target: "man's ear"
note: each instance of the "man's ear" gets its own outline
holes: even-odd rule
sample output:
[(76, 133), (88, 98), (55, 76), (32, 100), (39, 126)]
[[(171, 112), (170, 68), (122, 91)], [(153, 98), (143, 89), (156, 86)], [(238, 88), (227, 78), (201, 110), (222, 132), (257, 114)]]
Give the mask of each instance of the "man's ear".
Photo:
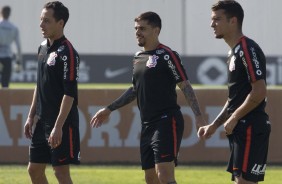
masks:
[(155, 32), (158, 36), (160, 33), (160, 28), (158, 27), (155, 28)]
[(235, 17), (230, 18), (230, 22), (233, 24), (237, 24), (238, 22), (238, 21), (237, 17), (233, 16)]
[(62, 19), (57, 22), (60, 24), (63, 28), (64, 26), (64, 20)]

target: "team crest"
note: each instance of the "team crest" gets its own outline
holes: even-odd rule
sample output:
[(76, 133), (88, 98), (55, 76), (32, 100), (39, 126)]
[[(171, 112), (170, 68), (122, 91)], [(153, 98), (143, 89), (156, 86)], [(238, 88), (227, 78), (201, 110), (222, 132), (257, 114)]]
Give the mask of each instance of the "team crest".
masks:
[(52, 52), (52, 54), (51, 52), (47, 61), (47, 63), (50, 67), (51, 66), (55, 65), (56, 61), (57, 54), (55, 53), (57, 52)]
[(147, 67), (151, 68), (156, 66), (157, 62), (157, 60), (159, 57), (155, 55), (151, 56), (149, 56), (149, 58), (146, 64)]
[(234, 56), (232, 56), (230, 60), (229, 67), (229, 71), (231, 72), (235, 70), (235, 63), (236, 57)]

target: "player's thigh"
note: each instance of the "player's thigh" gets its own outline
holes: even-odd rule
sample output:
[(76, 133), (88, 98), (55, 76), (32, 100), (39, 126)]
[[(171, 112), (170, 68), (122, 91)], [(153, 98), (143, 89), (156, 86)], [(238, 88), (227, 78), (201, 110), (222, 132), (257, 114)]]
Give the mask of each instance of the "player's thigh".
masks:
[(44, 174), (45, 173), (46, 165), (47, 164), (41, 163), (35, 163), (29, 162), (28, 167), (29, 168), (27, 168), (30, 175), (35, 175), (39, 176)]
[(175, 161), (176, 163), (177, 159), (179, 150), (183, 134), (184, 126), (184, 121), (182, 117), (183, 116), (172, 116), (165, 119), (163, 119), (158, 122), (158, 126), (156, 130), (151, 143), (154, 151), (155, 157), (155, 162), (158, 163)]
[[(140, 153), (142, 169), (145, 170), (145, 175), (146, 173), (146, 171), (151, 169), (151, 168), (155, 168), (154, 153), (152, 148), (151, 145), (152, 136), (154, 135), (155, 130), (155, 126), (142, 125), (141, 135), (140, 140)], [(151, 171), (147, 171), (149, 172)]]
[(39, 120), (36, 124), (36, 126), (31, 140), (31, 144), (29, 148), (29, 161), (32, 163), (36, 163), (43, 164), (50, 163), (51, 153), (51, 149), (49, 145), (48, 144), (47, 138), (45, 136), (45, 132), (44, 123), (40, 121)]

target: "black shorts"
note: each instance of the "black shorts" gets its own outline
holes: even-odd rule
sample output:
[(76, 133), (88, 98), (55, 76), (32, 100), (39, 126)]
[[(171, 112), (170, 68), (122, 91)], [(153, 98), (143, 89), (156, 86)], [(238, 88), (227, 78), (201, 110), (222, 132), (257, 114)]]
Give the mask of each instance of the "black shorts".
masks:
[(65, 123), (63, 127), (63, 131), (62, 140), (61, 144), (57, 147), (53, 149), (48, 145), (48, 139), (50, 132), (46, 132), (46, 127), (43, 122), (39, 120), (36, 125), (31, 142), (29, 153), (29, 161), (32, 163), (50, 163), (54, 166), (66, 165), (71, 164), (80, 164), (80, 144), (79, 129), (78, 127), (74, 127), (70, 125)]
[(240, 120), (237, 125), (234, 129), (233, 134), (228, 136), (231, 150), (231, 155), (227, 170), (228, 172), (232, 173), (232, 180), (234, 181), (235, 177), (239, 177), (241, 175), (245, 180), (255, 182), (263, 181), (265, 173), (267, 158), (269, 142), (269, 138), (271, 130), (271, 126), (267, 116), (263, 115), (259, 115), (255, 116), (250, 116)]
[(172, 115), (168, 115), (156, 122), (149, 124), (142, 124), (141, 136), (140, 141), (140, 149), (142, 169), (145, 170), (155, 167), (155, 164), (165, 162), (169, 162), (174, 161), (177, 166), (177, 159), (180, 146), (183, 134), (184, 128), (184, 122), (183, 117), (180, 111), (178, 111)]

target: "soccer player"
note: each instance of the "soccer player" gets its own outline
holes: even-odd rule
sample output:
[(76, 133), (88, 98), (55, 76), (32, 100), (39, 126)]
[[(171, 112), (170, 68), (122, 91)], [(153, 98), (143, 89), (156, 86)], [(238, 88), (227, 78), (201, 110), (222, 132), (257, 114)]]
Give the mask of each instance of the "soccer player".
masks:
[(12, 43), (15, 43), (17, 52), (16, 57), (17, 63), (16, 63), (17, 68), (16, 68), (19, 72), (21, 65), (22, 61), (22, 57), (20, 41), (19, 31), (17, 27), (12, 23), (9, 20), (11, 9), (9, 6), (4, 6), (1, 11), (2, 19), (1, 21), (0, 19), (0, 62), (1, 82), (2, 88), (8, 88), (9, 86), (12, 70), (12, 64), (13, 54), (11, 48)]
[(209, 125), (201, 127), (198, 131), (198, 136), (204, 139), (209, 138), (216, 130), (219, 126), (223, 125), (230, 143), (231, 155), (227, 169), (232, 175), (232, 179), (237, 184), (253, 184), (264, 180), (266, 165), (270, 132), (271, 128), (268, 116), (265, 111), (266, 101), (266, 60), (263, 52), (257, 43), (242, 33), (242, 25), (244, 16), (244, 12), (240, 4), (233, 0), (221, 0), (212, 6), (212, 16), (211, 26), (214, 30), (215, 37), (219, 39), (223, 38), (231, 49), (228, 55), (228, 87), (229, 93), (227, 101), (222, 110), (213, 122)]
[[(46, 3), (41, 13), (41, 17), (40, 26), (43, 37), (47, 39), (42, 42), (38, 50), (38, 64), (37, 85), (35, 89), (31, 106), (24, 128), (24, 132), (27, 138), (31, 139), (31, 143), (29, 151), (29, 158), (28, 171), (33, 184), (47, 184), (48, 182), (45, 173), (45, 169), (47, 164), (51, 163), (53, 167), (55, 176), (60, 184), (72, 184), (70, 172), (69, 164), (79, 164), (80, 149), (79, 128), (79, 121), (77, 105), (78, 101), (78, 94), (77, 83), (80, 57), (68, 39), (64, 35), (64, 28), (69, 17), (69, 13), (68, 8), (58, 1)], [(34, 133), (31, 131), (35, 125)]]
[(180, 107), (177, 103), (176, 85), (180, 88), (185, 96), (188, 103), (191, 107), (196, 117), (196, 127), (206, 125), (200, 110), (196, 96), (187, 77), (178, 53), (166, 46), (160, 43), (158, 37), (160, 33), (162, 25), (159, 15), (153, 12), (146, 12), (135, 18), (135, 32), (138, 45), (144, 49), (135, 54), (133, 61), (133, 85), (122, 95), (108, 106), (98, 111), (91, 120), (90, 124), (94, 127), (99, 127), (109, 116), (111, 112), (128, 104), (137, 98), (137, 102), (140, 112), (142, 130), (141, 131), (140, 149), (142, 168), (145, 172), (145, 177), (146, 183), (154, 184), (159, 183), (171, 184), (176, 183), (174, 169), (177, 164), (177, 158), (182, 138), (184, 127), (184, 122)]

